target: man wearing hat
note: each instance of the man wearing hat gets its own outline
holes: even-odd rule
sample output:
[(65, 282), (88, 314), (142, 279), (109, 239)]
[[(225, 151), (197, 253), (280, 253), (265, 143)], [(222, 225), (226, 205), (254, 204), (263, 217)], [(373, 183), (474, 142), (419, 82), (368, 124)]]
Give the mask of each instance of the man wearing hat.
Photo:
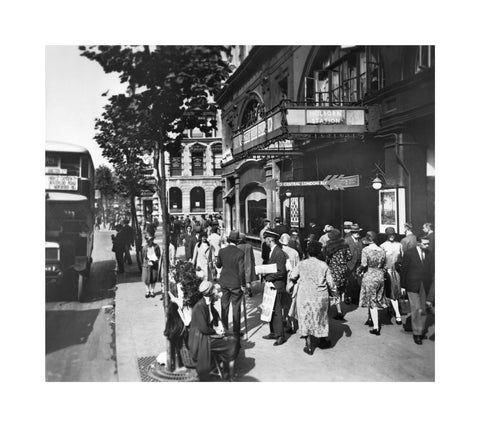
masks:
[(276, 264), (276, 272), (265, 275), (265, 286), (269, 286), (277, 290), (272, 317), (270, 324), (270, 333), (262, 338), (269, 339), (275, 340), (274, 345), (276, 346), (281, 345), (286, 342), (284, 334), (283, 315), (283, 311), (286, 289), (287, 272), (286, 267), (287, 256), (278, 244), (279, 234), (272, 230), (267, 230), (264, 234), (266, 242), (270, 249), (270, 255), (268, 264)]
[(309, 221), (309, 225), (307, 234), (309, 235), (313, 234), (314, 236), (314, 240), (318, 240), (320, 236), (320, 228), (319, 228), (314, 220)]
[(279, 242), (283, 250), (287, 256), (287, 277), (288, 281), (284, 298), (283, 316), (284, 320), (284, 324), (287, 324), (288, 329), (287, 330), (288, 333), (293, 333), (295, 328), (293, 319), (289, 318), (288, 314), (292, 303), (292, 298), (294, 290), (294, 284), (289, 277), (292, 270), (299, 264), (300, 260), (299, 253), (294, 248), (290, 247), (290, 237), (286, 232), (280, 236)]
[(240, 239), (240, 235), (238, 231), (232, 230), (229, 235), (228, 240), (228, 245), (220, 250), (216, 262), (216, 267), (222, 269), (220, 275), (219, 282), (222, 290), (221, 307), (221, 317), (224, 325), (228, 330), (228, 320), (230, 304), (232, 302), (233, 320), (233, 333), (237, 338), (241, 335), (240, 331), (241, 313), (241, 305), (245, 282), (245, 275), (244, 252), (236, 246)]
[(359, 300), (360, 288), (359, 280), (356, 272), (361, 263), (361, 255), (363, 247), (362, 243), (360, 240), (360, 233), (362, 230), (358, 224), (352, 224), (349, 229), (350, 231), (349, 235), (344, 239), (349, 248), (352, 256), (351, 260), (347, 262), (348, 271), (347, 275), (348, 281), (348, 286), (345, 293), (345, 303), (349, 304), (353, 303), (357, 304)]
[(344, 221), (343, 229), (344, 237), (345, 238), (346, 238), (350, 235), (352, 226), (353, 226), (353, 222), (349, 221)]
[(271, 228), (270, 224), (270, 220), (266, 219), (264, 221), (264, 228), (260, 231), (261, 247), (261, 254), (263, 262), (263, 264), (268, 264), (269, 254), (270, 251), (268, 246), (265, 241), (264, 235), (265, 231), (269, 230)]

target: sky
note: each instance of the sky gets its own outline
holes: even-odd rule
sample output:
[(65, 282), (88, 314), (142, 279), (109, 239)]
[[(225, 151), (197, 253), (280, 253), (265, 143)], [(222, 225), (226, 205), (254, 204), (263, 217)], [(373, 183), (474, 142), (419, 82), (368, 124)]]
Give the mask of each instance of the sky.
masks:
[[(100, 117), (103, 111), (103, 106), (107, 103), (109, 96), (125, 91), (119, 81), (118, 74), (106, 74), (98, 63), (81, 56), (78, 46), (46, 46), (46, 140), (65, 142), (81, 145), (87, 148), (91, 154), (96, 168), (102, 164), (108, 164), (108, 160), (103, 158), (101, 150), (94, 140), (95, 131), (94, 126), (95, 118)], [(108, 96), (100, 96), (109, 89)]]

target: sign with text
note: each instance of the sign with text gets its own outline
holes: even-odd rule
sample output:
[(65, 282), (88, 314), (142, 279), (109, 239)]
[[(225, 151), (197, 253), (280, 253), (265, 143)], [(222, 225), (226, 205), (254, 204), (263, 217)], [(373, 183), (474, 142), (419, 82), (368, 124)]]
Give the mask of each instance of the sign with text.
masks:
[(48, 174), (66, 175), (67, 173), (67, 169), (63, 169), (58, 167), (46, 167), (45, 169), (45, 173)]
[(324, 186), (328, 190), (344, 190), (345, 188), (356, 187), (360, 186), (360, 176), (358, 175), (349, 176), (339, 175), (328, 175), (324, 180), (320, 181), (304, 181), (282, 182), (278, 182), (277, 185), (279, 187), (292, 187), (315, 186)]
[(307, 110), (307, 124), (346, 124), (346, 114), (345, 110), (331, 110), (329, 109), (325, 110), (315, 109)]
[(45, 188), (48, 190), (55, 190), (74, 191), (78, 191), (78, 177), (74, 176), (60, 176), (45, 176), (46, 184)]

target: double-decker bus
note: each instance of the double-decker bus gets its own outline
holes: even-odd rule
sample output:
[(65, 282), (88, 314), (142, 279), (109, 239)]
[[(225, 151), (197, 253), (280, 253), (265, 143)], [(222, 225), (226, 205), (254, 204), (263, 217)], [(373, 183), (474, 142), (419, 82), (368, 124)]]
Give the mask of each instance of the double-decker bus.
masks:
[(46, 241), (45, 246), (46, 254), (46, 286), (57, 284), (56, 289), (60, 289), (61, 294), (72, 296), (80, 300), (84, 292), (92, 261), (94, 226), (94, 167), (89, 151), (81, 146), (58, 142), (46, 141), (45, 170), (46, 226)]

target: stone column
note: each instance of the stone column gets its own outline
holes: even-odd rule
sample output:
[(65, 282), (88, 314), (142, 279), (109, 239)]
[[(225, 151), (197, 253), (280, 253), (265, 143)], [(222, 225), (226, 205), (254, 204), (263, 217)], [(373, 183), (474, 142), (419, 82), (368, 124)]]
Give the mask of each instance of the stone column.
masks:
[(213, 157), (211, 149), (211, 144), (210, 144), (205, 147), (205, 164), (206, 166), (205, 170), (206, 176), (213, 176)]
[(234, 229), (240, 231), (240, 192), (239, 188), (240, 184), (239, 176), (235, 174), (235, 220)]
[(191, 156), (189, 147), (185, 144), (183, 147), (182, 156), (182, 176), (190, 176), (192, 175), (191, 168)]
[[(277, 189), (273, 191), (272, 192), (273, 198), (272, 196), (273, 208), (273, 217), (280, 217), (282, 216), (281, 207), (280, 194), (280, 190), (278, 186)], [(276, 179), (278, 183), (279, 182), (281, 177), (280, 176), (280, 168), (279, 168), (277, 163), (276, 162), (272, 162), (272, 178)]]
[[(272, 194), (273, 192), (271, 188), (265, 188), (266, 194), (266, 218), (273, 222), (273, 206), (272, 199), (273, 195)], [(265, 181), (268, 181), (272, 179), (272, 167), (271, 162), (266, 162), (268, 163), (264, 166), (265, 172)]]

